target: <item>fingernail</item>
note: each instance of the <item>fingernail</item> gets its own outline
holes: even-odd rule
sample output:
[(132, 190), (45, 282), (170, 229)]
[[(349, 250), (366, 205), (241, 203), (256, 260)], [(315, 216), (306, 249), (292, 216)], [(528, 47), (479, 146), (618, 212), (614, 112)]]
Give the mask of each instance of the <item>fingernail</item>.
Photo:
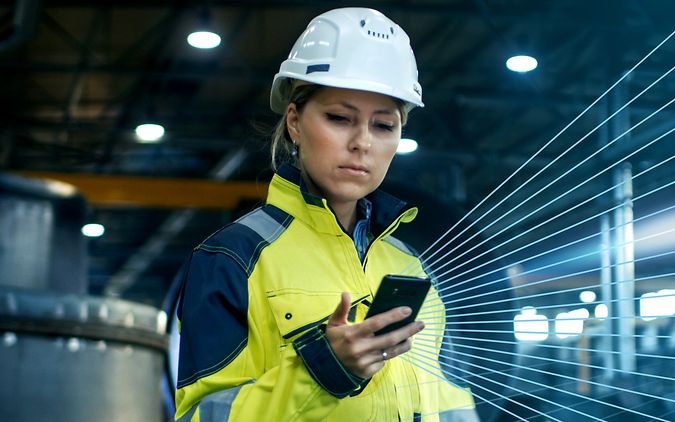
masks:
[(401, 309), (401, 313), (405, 316), (407, 316), (411, 314), (412, 310), (410, 307), (404, 307)]
[(420, 321), (417, 321), (417, 327), (420, 332), (425, 326), (424, 322)]

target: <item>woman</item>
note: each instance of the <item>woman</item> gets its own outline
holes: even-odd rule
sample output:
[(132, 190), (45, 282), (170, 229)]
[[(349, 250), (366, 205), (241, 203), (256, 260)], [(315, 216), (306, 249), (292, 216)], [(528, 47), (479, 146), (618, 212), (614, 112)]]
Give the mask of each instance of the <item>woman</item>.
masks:
[(400, 272), (412, 262), (418, 271), (421, 266), (407, 247), (391, 235), (398, 225), (412, 220), (418, 210), (378, 190), (397, 148), (409, 109), (423, 105), (415, 61), (406, 32), (379, 12), (370, 9), (348, 8), (329, 11), (312, 20), (293, 48), (273, 82), (270, 108), (282, 115), (272, 147), (273, 165), (282, 161), (270, 185), (267, 204), (218, 231), (195, 248), (183, 286), (179, 315), (182, 324), (176, 420), (291, 421), (438, 420), (438, 413), (449, 408), (472, 405), (470, 394), (444, 382), (436, 362), (443, 331), (443, 311), (437, 313), (424, 335), (436, 337), (436, 349), (419, 351), (431, 356), (428, 362), (416, 364), (400, 357), (412, 347), (411, 338), (425, 327), (420, 320), (381, 336), (372, 333), (409, 315), (410, 308), (398, 308), (364, 320), (370, 302), (384, 274)]

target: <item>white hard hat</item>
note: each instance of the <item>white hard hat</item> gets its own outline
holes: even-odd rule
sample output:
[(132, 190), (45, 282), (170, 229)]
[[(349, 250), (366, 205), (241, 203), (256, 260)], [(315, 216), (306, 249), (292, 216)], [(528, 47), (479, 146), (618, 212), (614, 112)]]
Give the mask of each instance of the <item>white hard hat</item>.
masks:
[(270, 100), (271, 109), (275, 112), (283, 114), (287, 106), (291, 92), (291, 80), (297, 80), (333, 87), (362, 90), (384, 94), (404, 101), (408, 111), (416, 106), (424, 107), (421, 98), (422, 90), (418, 80), (417, 66), (408, 35), (395, 23), (378, 11), (366, 8), (340, 8), (323, 13), (312, 20), (296, 42), (287, 59), (281, 64), (279, 72), (275, 75), (271, 91)]

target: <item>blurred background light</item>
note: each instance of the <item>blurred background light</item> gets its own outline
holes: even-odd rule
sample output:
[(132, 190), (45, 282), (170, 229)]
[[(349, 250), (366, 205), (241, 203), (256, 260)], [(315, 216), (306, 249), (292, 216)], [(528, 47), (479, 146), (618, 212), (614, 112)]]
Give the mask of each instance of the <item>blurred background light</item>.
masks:
[(213, 32), (209, 31), (196, 31), (189, 34), (187, 38), (188, 44), (195, 48), (204, 49), (211, 49), (216, 47), (220, 45), (221, 41), (221, 37), (217, 34)]
[(524, 341), (542, 341), (548, 339), (548, 319), (543, 315), (538, 315), (536, 309), (530, 306), (526, 306), (522, 308), (521, 313), (514, 317), (514, 334), (517, 340)]
[(581, 302), (586, 303), (590, 303), (595, 301), (597, 296), (595, 292), (591, 291), (582, 291), (580, 294), (580, 298)]
[(531, 71), (535, 69), (538, 65), (537, 60), (533, 57), (525, 55), (517, 55), (509, 58), (506, 62), (506, 67), (510, 70), (516, 72), (523, 73)]
[(105, 228), (103, 225), (95, 223), (91, 223), (84, 225), (81, 229), (81, 233), (88, 237), (98, 237), (102, 236), (105, 232)]
[(653, 320), (659, 317), (666, 317), (675, 315), (675, 289), (664, 289), (657, 292), (651, 292), (643, 294), (640, 298), (639, 302), (641, 318), (645, 321)]
[(407, 138), (402, 138), (399, 143), (396, 153), (402, 155), (404, 154), (408, 154), (413, 152), (418, 149), (418, 144), (415, 140)]
[(595, 307), (594, 312), (595, 319), (596, 318), (603, 319), (607, 317), (608, 315), (608, 309), (607, 305), (603, 304), (599, 304)]
[(589, 312), (585, 308), (581, 308), (568, 312), (559, 313), (555, 319), (555, 332), (557, 337), (562, 339), (581, 334), (583, 332), (584, 320), (588, 318)]
[(137, 138), (140, 142), (150, 143), (157, 142), (162, 139), (165, 133), (164, 127), (158, 124), (147, 123), (145, 124), (141, 124), (136, 127), (135, 131)]

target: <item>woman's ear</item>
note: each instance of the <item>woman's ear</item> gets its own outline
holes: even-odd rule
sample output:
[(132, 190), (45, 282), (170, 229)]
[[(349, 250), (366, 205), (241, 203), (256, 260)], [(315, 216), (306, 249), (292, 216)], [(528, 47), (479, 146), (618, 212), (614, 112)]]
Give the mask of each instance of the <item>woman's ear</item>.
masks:
[(299, 114), (295, 103), (291, 103), (287, 106), (286, 121), (286, 126), (289, 134), (294, 143), (298, 142), (300, 132), (299, 127)]

